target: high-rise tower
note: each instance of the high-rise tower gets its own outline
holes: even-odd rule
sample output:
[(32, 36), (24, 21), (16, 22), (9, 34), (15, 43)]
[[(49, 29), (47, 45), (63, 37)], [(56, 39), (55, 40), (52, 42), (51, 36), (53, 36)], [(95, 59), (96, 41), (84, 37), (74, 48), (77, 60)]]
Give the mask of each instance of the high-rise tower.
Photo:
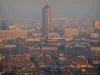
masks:
[(49, 32), (51, 31), (52, 25), (52, 19), (51, 8), (47, 5), (43, 8), (42, 13), (42, 33), (44, 37), (47, 37)]

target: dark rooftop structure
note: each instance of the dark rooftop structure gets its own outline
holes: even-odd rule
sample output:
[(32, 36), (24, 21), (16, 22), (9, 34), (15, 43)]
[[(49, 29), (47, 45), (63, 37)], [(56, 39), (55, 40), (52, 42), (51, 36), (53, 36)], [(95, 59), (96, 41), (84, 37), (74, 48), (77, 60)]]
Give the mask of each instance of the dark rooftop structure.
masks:
[(51, 7), (47, 4), (48, 5), (44, 5), (46, 6), (42, 9), (50, 8)]

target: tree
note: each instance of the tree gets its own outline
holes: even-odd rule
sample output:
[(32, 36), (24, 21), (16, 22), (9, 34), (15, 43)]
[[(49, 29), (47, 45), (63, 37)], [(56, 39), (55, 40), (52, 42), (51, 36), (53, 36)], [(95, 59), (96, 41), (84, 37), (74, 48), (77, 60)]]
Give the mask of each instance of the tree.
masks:
[(53, 62), (54, 61), (57, 61), (58, 59), (58, 57), (52, 57)]
[(4, 71), (3, 70), (3, 63), (4, 62), (0, 61), (0, 72)]
[(10, 44), (12, 44), (12, 40), (10, 40), (6, 41)]
[(58, 51), (63, 52), (65, 49), (65, 45), (64, 44), (59, 46), (58, 47)]
[(38, 65), (36, 60), (34, 56), (31, 56), (30, 58), (31, 62), (37, 65)]
[(39, 66), (34, 56), (31, 56), (30, 59), (32, 63), (36, 65), (35, 69), (34, 70), (34, 74), (32, 75), (39, 75), (40, 71)]
[(28, 36), (31, 37), (32, 37), (32, 32), (28, 32)]
[(43, 42), (46, 43), (48, 43), (48, 37), (44, 38)]
[(20, 38), (16, 38), (16, 42), (25, 41), (25, 39), (23, 38), (18, 37)]
[(36, 44), (35, 48), (39, 47), (42, 55), (44, 54), (42, 49), (43, 45), (48, 43), (48, 38), (46, 38), (48, 37), (44, 38), (39, 42), (41, 43)]
[(86, 39), (90, 38), (90, 35), (89, 35), (85, 33), (82, 33), (77, 37), (81, 39), (82, 38), (88, 38)]

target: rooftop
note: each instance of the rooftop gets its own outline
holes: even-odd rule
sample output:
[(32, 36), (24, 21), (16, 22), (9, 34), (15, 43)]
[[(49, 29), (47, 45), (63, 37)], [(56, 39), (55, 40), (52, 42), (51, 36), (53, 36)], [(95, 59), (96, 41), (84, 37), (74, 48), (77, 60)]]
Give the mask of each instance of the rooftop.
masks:
[(49, 8), (51, 7), (47, 4), (48, 5), (45, 5), (44, 9)]

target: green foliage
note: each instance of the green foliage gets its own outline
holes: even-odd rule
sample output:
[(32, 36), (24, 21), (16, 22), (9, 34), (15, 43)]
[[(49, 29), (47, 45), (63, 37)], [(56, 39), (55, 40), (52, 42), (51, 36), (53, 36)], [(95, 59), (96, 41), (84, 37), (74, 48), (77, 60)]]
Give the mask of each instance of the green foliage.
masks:
[(45, 38), (44, 39), (44, 43), (48, 43), (48, 37), (47, 37)]
[(26, 39), (22, 38), (18, 37), (20, 38), (16, 38), (17, 41), (24, 41)]
[(86, 33), (82, 33), (77, 37), (80, 38), (87, 37), (87, 34)]
[(62, 51), (65, 50), (65, 45), (62, 45), (58, 46), (58, 51)]
[(54, 61), (58, 60), (58, 57), (52, 57), (53, 62)]
[(19, 38), (21, 37), (15, 39), (17, 43), (18, 43), (26, 40), (23, 38)]
[(10, 44), (12, 44), (12, 40), (10, 40), (6, 41)]
[(30, 58), (31, 62), (37, 65), (38, 65), (36, 60), (34, 56), (31, 56)]

